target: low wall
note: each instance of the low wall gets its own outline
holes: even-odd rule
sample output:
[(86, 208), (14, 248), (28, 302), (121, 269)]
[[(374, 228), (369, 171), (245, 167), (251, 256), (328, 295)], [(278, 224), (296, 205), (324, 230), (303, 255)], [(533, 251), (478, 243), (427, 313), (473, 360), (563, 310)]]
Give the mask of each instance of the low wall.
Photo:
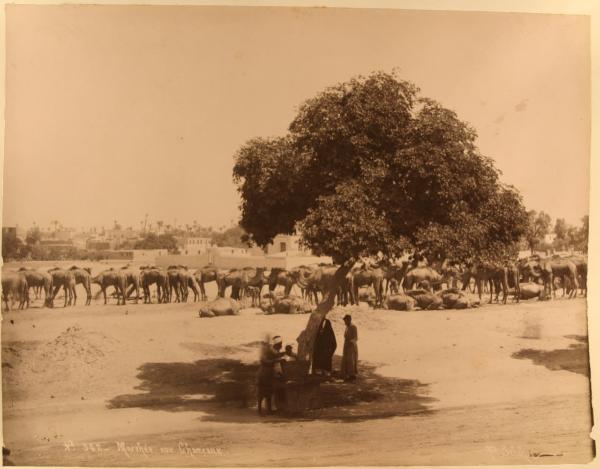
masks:
[(204, 254), (196, 255), (164, 255), (156, 257), (151, 262), (158, 267), (167, 267), (170, 265), (184, 265), (191, 269), (196, 269), (204, 266), (209, 263), (209, 257), (208, 252)]

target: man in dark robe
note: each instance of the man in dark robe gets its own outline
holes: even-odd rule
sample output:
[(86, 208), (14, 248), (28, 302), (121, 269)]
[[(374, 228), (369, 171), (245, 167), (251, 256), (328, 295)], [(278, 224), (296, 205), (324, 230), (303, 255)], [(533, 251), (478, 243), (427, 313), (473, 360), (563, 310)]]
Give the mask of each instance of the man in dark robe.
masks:
[(329, 375), (332, 370), (332, 357), (337, 347), (337, 343), (334, 332), (332, 328), (331, 323), (328, 319), (324, 319), (318, 332), (315, 341), (313, 356), (313, 372), (316, 374), (324, 374)]

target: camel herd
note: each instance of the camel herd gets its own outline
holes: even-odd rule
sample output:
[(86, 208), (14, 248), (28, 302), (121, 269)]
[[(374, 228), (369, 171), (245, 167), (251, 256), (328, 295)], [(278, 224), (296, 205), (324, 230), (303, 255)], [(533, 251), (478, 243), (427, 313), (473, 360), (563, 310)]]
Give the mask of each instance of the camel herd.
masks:
[[(461, 303), (465, 290), (477, 291), (480, 300), (487, 291), (491, 301), (506, 303), (510, 294), (515, 301), (531, 298), (548, 299), (556, 296), (557, 289), (562, 288), (562, 295), (570, 298), (587, 294), (587, 258), (581, 254), (567, 257), (554, 256), (548, 257), (533, 256), (513, 263), (498, 265), (476, 262), (464, 264), (446, 261), (438, 265), (429, 263), (421, 256), (414, 256), (406, 260), (393, 262), (385, 261), (361, 262), (350, 271), (338, 289), (337, 303), (343, 305), (366, 301), (377, 307), (414, 302), (423, 309), (433, 309)], [(2, 277), (3, 301), (6, 310), (16, 303), (21, 310), (29, 306), (31, 287), (38, 298), (44, 295), (44, 305), (52, 308), (61, 288), (64, 294), (64, 306), (75, 305), (77, 301), (76, 285), (82, 285), (86, 293), (86, 306), (92, 303), (92, 285), (98, 285), (106, 305), (109, 297), (106, 293), (111, 286), (118, 305), (124, 305), (130, 300), (152, 303), (153, 296), (159, 303), (188, 302), (190, 289), (193, 294), (193, 301), (207, 301), (205, 284), (216, 282), (219, 297), (225, 297), (228, 288), (233, 299), (251, 298), (253, 304), (261, 299), (264, 286), (272, 293), (278, 286), (283, 288), (283, 296), (289, 296), (294, 286), (300, 288), (303, 297), (316, 304), (324, 293), (331, 290), (337, 265), (300, 266), (289, 270), (278, 268), (248, 268), (223, 270), (211, 265), (195, 270), (179, 265), (166, 268), (152, 266), (113, 268), (107, 269), (94, 276), (89, 268), (73, 266), (69, 269), (53, 268), (45, 272), (23, 268), (15, 272), (5, 272)], [(445, 298), (452, 298), (449, 304)]]

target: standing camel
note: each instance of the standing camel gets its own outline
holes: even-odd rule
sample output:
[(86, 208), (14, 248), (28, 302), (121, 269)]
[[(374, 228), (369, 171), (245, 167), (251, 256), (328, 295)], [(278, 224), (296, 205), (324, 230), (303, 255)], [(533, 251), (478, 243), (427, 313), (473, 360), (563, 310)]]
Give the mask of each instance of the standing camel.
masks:
[(167, 273), (155, 267), (142, 267), (140, 270), (140, 282), (142, 286), (144, 294), (144, 303), (152, 303), (150, 289), (151, 285), (156, 284), (157, 299), (158, 303), (168, 302), (168, 297), (169, 281)]
[[(52, 276), (46, 272), (41, 272), (34, 270), (30, 270), (23, 267), (19, 269), (19, 273), (25, 276), (28, 284), (28, 288), (34, 288), (34, 291), (40, 289), (44, 291), (44, 306), (50, 307), (52, 304), (51, 300), (52, 294)], [(41, 295), (36, 294), (36, 300)]]
[(215, 266), (211, 265), (207, 265), (196, 271), (195, 276), (197, 282), (201, 291), (202, 301), (207, 301), (207, 297), (205, 289), (205, 284), (211, 282), (217, 282), (218, 270)]
[(92, 282), (99, 285), (104, 298), (104, 304), (107, 305), (107, 296), (106, 291), (109, 286), (113, 286), (117, 294), (117, 305), (126, 305), (126, 291), (127, 279), (125, 274), (120, 270), (109, 269), (104, 271), (93, 277)]
[(63, 288), (65, 301), (64, 306), (71, 305), (75, 305), (77, 297), (75, 287), (76, 284), (74, 275), (71, 271), (62, 269), (56, 267), (48, 271), (52, 278), (53, 291), (51, 297), (51, 306), (54, 306), (54, 300), (61, 287)]
[[(2, 297), (6, 307), (6, 311), (10, 311), (10, 307), (15, 301), (15, 297), (19, 302), (19, 309), (29, 308), (29, 288), (26, 277), (21, 273), (6, 273), (2, 275)], [(9, 295), (12, 303), (9, 306)]]
[(86, 305), (90, 305), (92, 297), (91, 288), (91, 268), (80, 268), (76, 266), (72, 266), (69, 270), (71, 271), (75, 279), (75, 285), (80, 284), (84, 287), (87, 296), (86, 301)]

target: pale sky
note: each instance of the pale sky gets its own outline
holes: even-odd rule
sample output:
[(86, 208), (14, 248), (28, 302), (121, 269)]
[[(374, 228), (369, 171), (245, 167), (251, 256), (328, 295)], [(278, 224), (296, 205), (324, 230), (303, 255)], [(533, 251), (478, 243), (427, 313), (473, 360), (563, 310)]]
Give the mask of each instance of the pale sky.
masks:
[(376, 70), (400, 69), (400, 76), (420, 86), (423, 95), (439, 101), (477, 129), (480, 151), (494, 158), (505, 182), (517, 186), (527, 206), (578, 225), (588, 210), (590, 135), (590, 93), (589, 18), (582, 16), (527, 14), (322, 9), (154, 6), (43, 6), (7, 5), (6, 115), (3, 225), (46, 225), (55, 218), (67, 226), (111, 226), (114, 219), (126, 226), (138, 227), (145, 214), (167, 224), (193, 222), (216, 227), (238, 220), (238, 196), (231, 177), (234, 152), (251, 137), (284, 135), (300, 103), (330, 85)]

